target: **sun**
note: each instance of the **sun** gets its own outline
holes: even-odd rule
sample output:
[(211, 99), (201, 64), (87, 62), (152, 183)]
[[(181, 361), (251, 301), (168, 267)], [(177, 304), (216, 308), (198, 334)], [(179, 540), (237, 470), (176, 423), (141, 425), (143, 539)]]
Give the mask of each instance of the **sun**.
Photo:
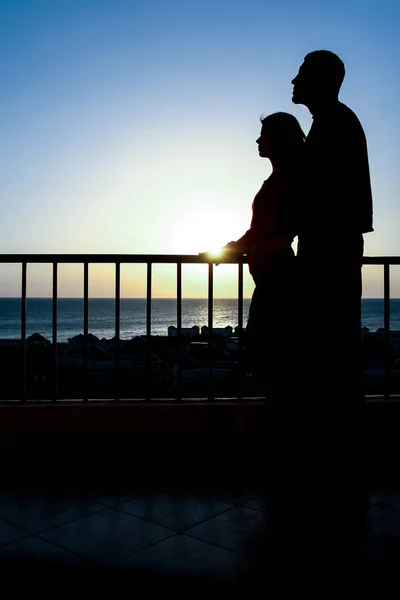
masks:
[(194, 203), (196, 209), (188, 214), (180, 218), (173, 228), (168, 243), (171, 252), (178, 254), (197, 254), (201, 252), (207, 252), (214, 258), (220, 257), (223, 251), (223, 247), (229, 242), (238, 238), (246, 231), (247, 227), (243, 223), (243, 216), (237, 212), (229, 209), (225, 210), (216, 208), (212, 204), (208, 203), (202, 205), (198, 203)]
[(219, 258), (222, 256), (223, 252), (223, 247), (221, 246), (213, 248), (212, 248), (208, 250), (208, 254), (213, 258)]

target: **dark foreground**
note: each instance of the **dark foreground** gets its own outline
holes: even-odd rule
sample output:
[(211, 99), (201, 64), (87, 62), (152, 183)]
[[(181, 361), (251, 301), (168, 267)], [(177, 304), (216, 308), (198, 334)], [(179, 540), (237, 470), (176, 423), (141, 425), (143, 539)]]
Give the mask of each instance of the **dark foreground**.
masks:
[[(318, 548), (309, 548), (310, 539), (285, 540), (288, 551), (282, 558), (278, 572), (268, 535), (267, 478), (261, 440), (258, 436), (172, 435), (91, 435), (82, 436), (2, 438), (2, 484), (0, 492), (0, 572), (3, 584), (7, 579), (15, 588), (37, 585), (54, 592), (104, 591), (108, 585), (116, 592), (128, 593), (182, 589), (195, 593), (207, 589), (218, 590), (259, 589), (279, 598), (278, 590), (315, 591), (323, 598), (336, 584), (345, 589), (351, 583), (360, 591), (388, 583), (400, 564), (400, 483), (396, 469), (397, 457), (383, 456), (388, 448), (375, 451), (366, 480), (368, 507), (367, 535), (362, 550), (345, 572), (340, 561), (340, 547), (334, 547), (321, 563)], [(311, 504), (316, 500), (298, 481), (291, 491), (291, 502), (285, 504), (295, 511), (301, 497)], [(331, 505), (323, 515), (320, 525), (322, 532), (330, 517)], [(346, 505), (346, 492), (344, 488), (340, 499)], [(343, 550), (348, 542), (343, 538)]]

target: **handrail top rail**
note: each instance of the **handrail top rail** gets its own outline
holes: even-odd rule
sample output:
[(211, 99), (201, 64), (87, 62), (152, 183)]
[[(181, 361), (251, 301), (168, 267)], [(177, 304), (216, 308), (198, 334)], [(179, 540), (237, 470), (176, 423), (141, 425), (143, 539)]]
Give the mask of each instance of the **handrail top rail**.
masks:
[[(211, 263), (230, 264), (247, 264), (247, 257), (245, 256), (233, 259), (218, 257), (214, 257), (206, 258), (197, 254), (77, 254), (42, 254), (34, 253), (30, 254), (0, 254), (0, 263), (57, 263), (61, 264), (66, 263), (107, 263), (114, 264), (118, 263), (171, 264), (207, 264)], [(400, 256), (363, 256), (363, 264), (368, 265), (400, 265)]]

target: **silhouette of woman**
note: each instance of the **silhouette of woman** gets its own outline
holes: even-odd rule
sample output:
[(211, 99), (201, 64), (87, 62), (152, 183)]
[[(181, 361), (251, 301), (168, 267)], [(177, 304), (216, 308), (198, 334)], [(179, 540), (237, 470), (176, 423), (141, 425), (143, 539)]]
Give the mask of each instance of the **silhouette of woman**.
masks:
[(284, 372), (291, 325), (294, 324), (295, 260), (292, 244), (297, 233), (297, 213), (299, 205), (297, 198), (299, 186), (300, 161), (305, 135), (295, 117), (289, 113), (277, 112), (263, 118), (260, 137), (256, 140), (260, 157), (270, 159), (272, 167), (272, 173), (263, 183), (253, 201), (251, 226), (239, 240), (228, 243), (223, 249), (225, 253), (236, 255), (247, 255), (249, 269), (255, 284), (249, 311), (245, 337), (250, 372), (262, 383), (267, 397), (271, 396), (275, 398), (285, 393), (285, 383), (288, 379)]

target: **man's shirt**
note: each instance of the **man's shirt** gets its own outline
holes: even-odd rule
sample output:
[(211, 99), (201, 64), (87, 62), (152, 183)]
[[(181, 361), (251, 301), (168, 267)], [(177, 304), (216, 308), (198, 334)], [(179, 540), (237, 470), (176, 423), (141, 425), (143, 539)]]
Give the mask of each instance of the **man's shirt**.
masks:
[(297, 254), (307, 256), (319, 252), (323, 255), (341, 249), (345, 253), (356, 245), (363, 234), (373, 231), (373, 209), (368, 156), (366, 138), (360, 122), (354, 112), (341, 102), (337, 101), (314, 115), (312, 126), (305, 142), (301, 180), (302, 194), (302, 206), (300, 212), (299, 247)]

